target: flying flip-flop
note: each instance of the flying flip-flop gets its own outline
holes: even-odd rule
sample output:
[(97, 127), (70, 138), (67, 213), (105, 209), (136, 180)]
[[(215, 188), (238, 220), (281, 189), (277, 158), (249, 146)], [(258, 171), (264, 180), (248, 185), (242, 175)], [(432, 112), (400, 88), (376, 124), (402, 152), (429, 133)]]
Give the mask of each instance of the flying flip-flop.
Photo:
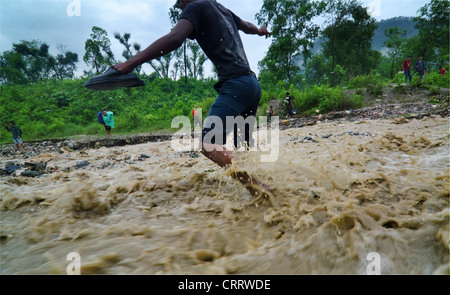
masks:
[(144, 86), (146, 83), (142, 80), (135, 74), (132, 73), (128, 74), (122, 74), (112, 68), (110, 68), (103, 73), (103, 74), (93, 77), (87, 82), (83, 85), (88, 89), (96, 91), (103, 91), (112, 90), (124, 87), (135, 87)]

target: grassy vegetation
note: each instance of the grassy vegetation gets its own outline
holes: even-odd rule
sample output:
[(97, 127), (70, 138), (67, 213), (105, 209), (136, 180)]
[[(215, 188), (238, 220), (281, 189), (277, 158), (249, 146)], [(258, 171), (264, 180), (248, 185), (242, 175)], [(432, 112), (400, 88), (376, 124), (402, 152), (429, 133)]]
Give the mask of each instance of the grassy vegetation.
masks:
[[(216, 96), (213, 86), (216, 81), (210, 80), (205, 81), (191, 80), (186, 85), (184, 80), (174, 81), (167, 79), (155, 79), (151, 77), (144, 77), (148, 82), (145, 87), (103, 92), (93, 92), (84, 88), (85, 79), (59, 81), (55, 80), (42, 81), (32, 84), (10, 86), (6, 85), (1, 86), (0, 104), (1, 124), (5, 125), (12, 119), (22, 129), (24, 141), (58, 138), (65, 138), (78, 135), (105, 136), (104, 127), (96, 122), (96, 113), (106, 107), (115, 113), (115, 127), (113, 134), (132, 134), (177, 131), (170, 128), (172, 119), (177, 116), (189, 116), (192, 120), (192, 110), (195, 104), (202, 109), (205, 118)], [(375, 72), (365, 76), (358, 76), (350, 80), (345, 87), (331, 87), (327, 85), (306, 87), (301, 89), (291, 86), (287, 89), (281, 83), (270, 89), (264, 89), (259, 109), (259, 115), (266, 115), (270, 102), (276, 99), (283, 100), (287, 91), (293, 96), (295, 105), (300, 116), (315, 115), (318, 109), (321, 114), (325, 113), (363, 107), (366, 90), (369, 95), (381, 95), (388, 84), (394, 83), (396, 93), (403, 94), (406, 88), (403, 74), (397, 74), (393, 81), (385, 79)], [(449, 87), (449, 76), (444, 77), (435, 72), (431, 72), (421, 87), (429, 89), (431, 97), (438, 96), (441, 87)], [(8, 143), (12, 142), (11, 135), (3, 126), (1, 130), (1, 143)], [(420, 87), (420, 79), (415, 75), (411, 87)], [(356, 90), (349, 94), (348, 88)]]

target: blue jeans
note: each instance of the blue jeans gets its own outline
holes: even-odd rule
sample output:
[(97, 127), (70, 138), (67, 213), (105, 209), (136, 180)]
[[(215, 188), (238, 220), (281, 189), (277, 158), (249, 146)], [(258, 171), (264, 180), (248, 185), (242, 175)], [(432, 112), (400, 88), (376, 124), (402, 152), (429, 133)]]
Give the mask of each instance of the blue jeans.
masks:
[(409, 81), (412, 82), (412, 78), (411, 71), (409, 70), (406, 70), (404, 71), (405, 77), (406, 84), (408, 80), (409, 77)]
[[(252, 134), (256, 120), (256, 113), (261, 97), (261, 87), (255, 76), (251, 74), (248, 74), (225, 82), (218, 91), (218, 95), (215, 101), (211, 107), (208, 116), (205, 121), (202, 134), (202, 140), (204, 143), (225, 145), (227, 135), (234, 131), (234, 144), (236, 148), (240, 148), (243, 144), (238, 138), (243, 138), (249, 147), (253, 146)], [(234, 123), (239, 121), (239, 118), (245, 120), (244, 127)], [(227, 116), (229, 121), (227, 125)]]

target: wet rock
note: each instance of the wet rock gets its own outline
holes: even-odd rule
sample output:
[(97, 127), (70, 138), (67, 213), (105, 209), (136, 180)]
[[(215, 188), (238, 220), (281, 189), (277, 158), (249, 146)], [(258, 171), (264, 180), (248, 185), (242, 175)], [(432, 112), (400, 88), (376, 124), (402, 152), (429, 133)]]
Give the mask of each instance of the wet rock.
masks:
[(86, 167), (90, 165), (90, 162), (88, 161), (83, 160), (85, 161), (80, 161), (76, 163), (75, 167), (76, 169), (80, 169)]
[(305, 137), (298, 142), (302, 143), (309, 142), (315, 143), (319, 143), (319, 142), (311, 137)]
[(150, 155), (145, 154), (141, 154), (138, 159), (140, 161), (144, 161), (149, 158), (150, 158)]
[(364, 133), (362, 133), (350, 131), (350, 132), (341, 133), (337, 135), (336, 136), (340, 137), (346, 135), (361, 137), (373, 136), (372, 135), (370, 132)]
[(42, 162), (40, 163), (36, 163), (26, 162), (25, 161), (24, 166), (33, 171), (42, 171), (46, 170), (46, 163)]
[(198, 152), (192, 151), (185, 151), (187, 152), (183, 152), (181, 155), (182, 157), (187, 156), (191, 158), (197, 158), (200, 156), (196, 153)]
[(18, 170), (22, 168), (20, 165), (9, 165), (4, 169), (6, 173), (6, 174), (11, 175)]
[(41, 175), (42, 174), (37, 171), (36, 171), (26, 170), (28, 171), (23, 171), (20, 175), (25, 177), (29, 177), (32, 178), (37, 177)]
[(97, 168), (102, 169), (106, 169), (108, 167), (112, 166), (112, 164), (108, 162), (105, 162), (103, 163)]

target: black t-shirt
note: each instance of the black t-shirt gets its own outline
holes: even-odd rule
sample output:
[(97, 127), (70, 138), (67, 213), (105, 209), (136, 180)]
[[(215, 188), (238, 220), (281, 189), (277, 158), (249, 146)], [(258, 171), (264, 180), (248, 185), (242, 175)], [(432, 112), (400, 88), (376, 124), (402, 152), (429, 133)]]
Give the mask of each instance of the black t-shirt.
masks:
[(216, 2), (208, 0), (200, 0), (188, 4), (183, 11), (180, 18), (185, 18), (193, 24), (195, 31), (189, 38), (193, 40), (196, 39), (198, 43), (208, 57), (216, 67), (219, 75), (219, 80), (218, 87), (228, 80), (239, 77), (250, 72), (250, 68), (239, 33), (240, 18), (222, 5)]

